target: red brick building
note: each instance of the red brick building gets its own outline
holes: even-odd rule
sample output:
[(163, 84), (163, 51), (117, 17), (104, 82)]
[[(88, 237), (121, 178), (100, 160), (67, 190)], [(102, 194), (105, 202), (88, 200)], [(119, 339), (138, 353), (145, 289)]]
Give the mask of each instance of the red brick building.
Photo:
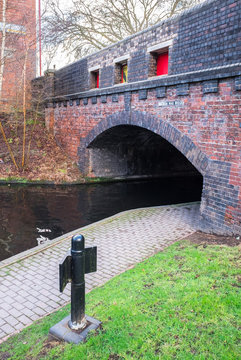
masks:
[(29, 80), (36, 76), (36, 0), (0, 0), (0, 84), (0, 111), (5, 111), (11, 109), (11, 106), (17, 103), (21, 103), (21, 92), (23, 88), (24, 72), (26, 75), (26, 83), (28, 87)]

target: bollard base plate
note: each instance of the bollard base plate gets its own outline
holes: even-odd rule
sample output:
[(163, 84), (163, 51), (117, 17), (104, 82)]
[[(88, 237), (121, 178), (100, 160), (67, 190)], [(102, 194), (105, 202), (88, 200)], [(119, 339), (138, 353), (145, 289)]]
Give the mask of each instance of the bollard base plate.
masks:
[(68, 323), (70, 320), (70, 315), (69, 315), (52, 327), (50, 329), (49, 334), (55, 338), (66, 341), (67, 342), (77, 344), (81, 342), (84, 342), (86, 338), (88, 333), (92, 330), (96, 330), (101, 324), (101, 322), (91, 317), (86, 315), (87, 325), (84, 329), (78, 331), (74, 330), (71, 330), (68, 325)]

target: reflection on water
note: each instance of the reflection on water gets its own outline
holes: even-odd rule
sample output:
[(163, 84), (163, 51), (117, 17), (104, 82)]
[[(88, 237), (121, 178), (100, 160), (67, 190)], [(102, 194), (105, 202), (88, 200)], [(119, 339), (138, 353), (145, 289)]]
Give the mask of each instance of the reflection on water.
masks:
[[(50, 238), (48, 237), (46, 237), (41, 234), (39, 234), (39, 237), (37, 237), (37, 244), (40, 245), (50, 240)], [(37, 227), (37, 229), (36, 227), (38, 233), (51, 233), (52, 231), (49, 229), (41, 229)]]
[(202, 179), (195, 177), (190, 177), (186, 178), (174, 178), (153, 180), (98, 184), (89, 185), (61, 186), (54, 187), (48, 186), (27, 186), (13, 185), (10, 186), (0, 185), (0, 261), (11, 256), (57, 237), (65, 233), (91, 223), (112, 215), (124, 210), (141, 207), (179, 203), (200, 200), (202, 184)]

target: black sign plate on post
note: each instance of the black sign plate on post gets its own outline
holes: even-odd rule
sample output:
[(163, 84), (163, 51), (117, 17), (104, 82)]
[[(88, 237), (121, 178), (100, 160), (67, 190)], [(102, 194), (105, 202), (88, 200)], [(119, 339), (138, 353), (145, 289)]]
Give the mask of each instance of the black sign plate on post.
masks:
[(72, 276), (72, 259), (71, 252), (70, 249), (62, 261), (59, 265), (59, 288), (60, 292), (64, 292), (63, 291), (68, 282), (71, 282)]
[(97, 271), (97, 248), (96, 246), (94, 247), (90, 247), (85, 249), (85, 274)]

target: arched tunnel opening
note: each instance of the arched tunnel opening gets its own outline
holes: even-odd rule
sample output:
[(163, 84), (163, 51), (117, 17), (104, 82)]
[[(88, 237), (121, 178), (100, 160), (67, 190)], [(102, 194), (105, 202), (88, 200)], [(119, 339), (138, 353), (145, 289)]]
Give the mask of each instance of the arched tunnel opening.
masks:
[(141, 127), (130, 125), (119, 125), (108, 129), (96, 137), (88, 146), (90, 159), (90, 166), (89, 170), (95, 177), (103, 177), (133, 179), (165, 179), (167, 184), (172, 182), (175, 187), (175, 179), (183, 184), (189, 191), (193, 192), (193, 196), (186, 199), (182, 199), (182, 201), (192, 201), (200, 200), (202, 192), (203, 178), (199, 171), (189, 162), (185, 156), (166, 140), (159, 135), (151, 131)]

